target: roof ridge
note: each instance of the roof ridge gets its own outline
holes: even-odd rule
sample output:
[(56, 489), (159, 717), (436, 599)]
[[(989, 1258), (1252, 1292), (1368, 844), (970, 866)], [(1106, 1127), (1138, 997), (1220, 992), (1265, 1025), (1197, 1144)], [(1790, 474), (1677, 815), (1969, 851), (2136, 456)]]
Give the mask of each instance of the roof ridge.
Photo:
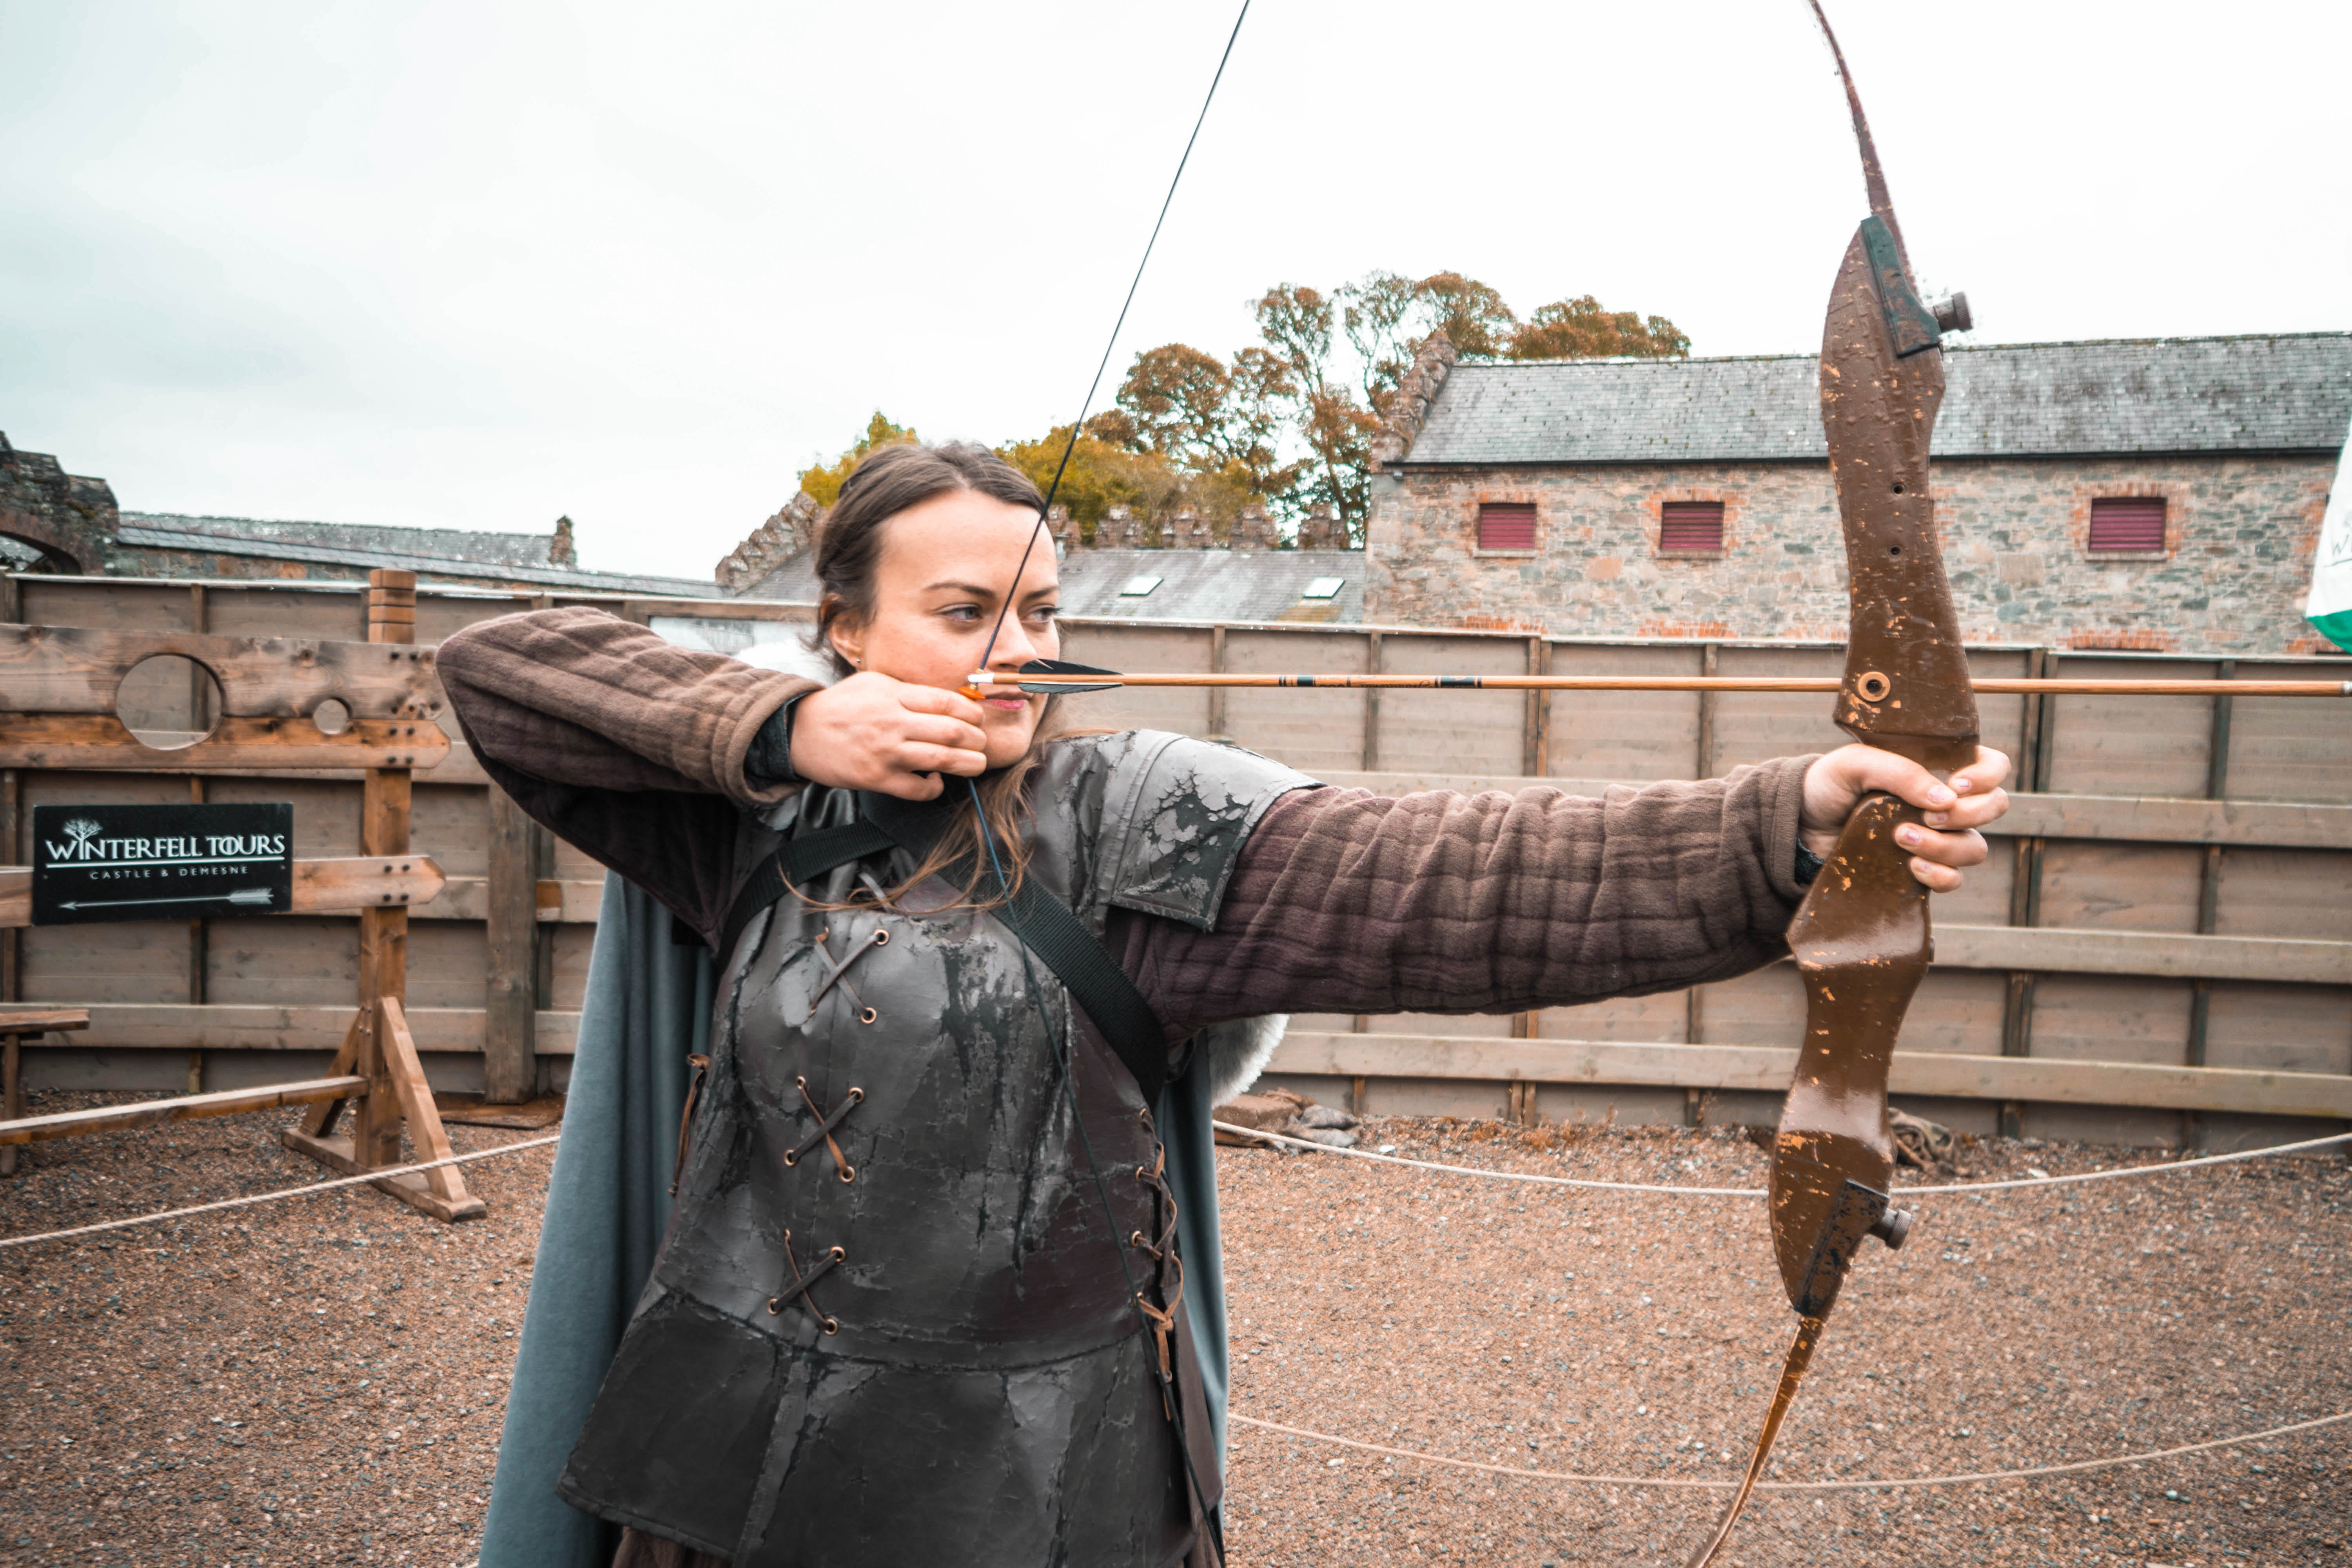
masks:
[[(2352, 340), (2352, 330), (2317, 330), (2299, 331), (2189, 334), (2070, 340), (2037, 340), (2011, 342), (1948, 343), (1948, 352), (1978, 353), (2083, 347), (2183, 345), (2254, 342)], [(1549, 359), (1462, 359), (1455, 369), (1470, 371), (1570, 365), (1676, 366), (1816, 360), (1816, 353), (1801, 353), (1703, 355), (1662, 359), (1635, 356), (1597, 356)]]

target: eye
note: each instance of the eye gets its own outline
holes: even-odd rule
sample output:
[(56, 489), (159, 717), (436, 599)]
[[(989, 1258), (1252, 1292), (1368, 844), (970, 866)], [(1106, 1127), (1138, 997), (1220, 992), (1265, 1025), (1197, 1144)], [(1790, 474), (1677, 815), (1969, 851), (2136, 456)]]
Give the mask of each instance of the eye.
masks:
[(946, 617), (965, 624), (976, 624), (982, 617), (980, 607), (974, 605), (965, 604), (943, 607), (939, 613)]

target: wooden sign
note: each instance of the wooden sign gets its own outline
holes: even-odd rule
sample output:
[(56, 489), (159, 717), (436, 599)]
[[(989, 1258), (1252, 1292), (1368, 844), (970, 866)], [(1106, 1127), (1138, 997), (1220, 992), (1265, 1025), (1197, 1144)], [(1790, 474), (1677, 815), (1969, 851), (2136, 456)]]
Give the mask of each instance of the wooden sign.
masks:
[(36, 805), (33, 815), (32, 924), (44, 925), (265, 913), (288, 910), (292, 905), (291, 804), (258, 804)]

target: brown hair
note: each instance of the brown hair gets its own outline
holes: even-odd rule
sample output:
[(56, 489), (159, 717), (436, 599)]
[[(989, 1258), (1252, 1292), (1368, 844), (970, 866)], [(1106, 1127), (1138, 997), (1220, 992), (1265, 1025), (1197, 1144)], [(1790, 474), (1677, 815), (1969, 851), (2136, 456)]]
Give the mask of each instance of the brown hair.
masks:
[[(997, 454), (976, 444), (957, 442), (933, 447), (912, 443), (893, 444), (871, 452), (849, 475), (822, 525), (814, 563), (821, 592), (812, 646), (845, 677), (852, 671), (827, 635), (836, 620), (860, 626), (871, 617), (885, 523), (901, 512), (940, 495), (967, 489), (1043, 514), (1045, 500), (1029, 479)], [(1006, 878), (1016, 887), (1027, 865), (1023, 784), (1042, 758), (1044, 745), (1059, 732), (1057, 700), (1048, 698), (1026, 753), (1013, 763), (973, 781)], [(986, 909), (1002, 900), (994, 869), (971, 812), (958, 811), (940, 844), (892, 897), (969, 854), (978, 865), (956, 903)], [(961, 777), (942, 775), (950, 797), (969, 798)]]

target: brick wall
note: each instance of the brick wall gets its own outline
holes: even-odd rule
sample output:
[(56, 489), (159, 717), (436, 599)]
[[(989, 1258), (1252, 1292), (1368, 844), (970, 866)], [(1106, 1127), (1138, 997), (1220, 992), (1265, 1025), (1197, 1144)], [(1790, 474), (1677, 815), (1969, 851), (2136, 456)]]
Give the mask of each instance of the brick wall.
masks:
[[(1518, 627), (1573, 636), (1843, 638), (1847, 616), (1843, 550), (1827, 465), (1761, 463), (1392, 471), (1373, 480), (1364, 612), (1372, 624)], [(2252, 655), (2327, 651), (2301, 616), (2334, 460), (2332, 456), (1956, 460), (1936, 465), (1934, 481), (1945, 551), (1965, 637), (1973, 640)], [(2161, 494), (2168, 501), (2166, 550), (2126, 558), (2091, 558), (2084, 542), (2092, 498)], [(1657, 547), (1660, 503), (1681, 499), (1725, 503), (1724, 548), (1719, 558), (1660, 557)], [(1534, 502), (1538, 519), (1535, 550), (1507, 553), (1475, 549), (1475, 517), (1481, 502)]]

